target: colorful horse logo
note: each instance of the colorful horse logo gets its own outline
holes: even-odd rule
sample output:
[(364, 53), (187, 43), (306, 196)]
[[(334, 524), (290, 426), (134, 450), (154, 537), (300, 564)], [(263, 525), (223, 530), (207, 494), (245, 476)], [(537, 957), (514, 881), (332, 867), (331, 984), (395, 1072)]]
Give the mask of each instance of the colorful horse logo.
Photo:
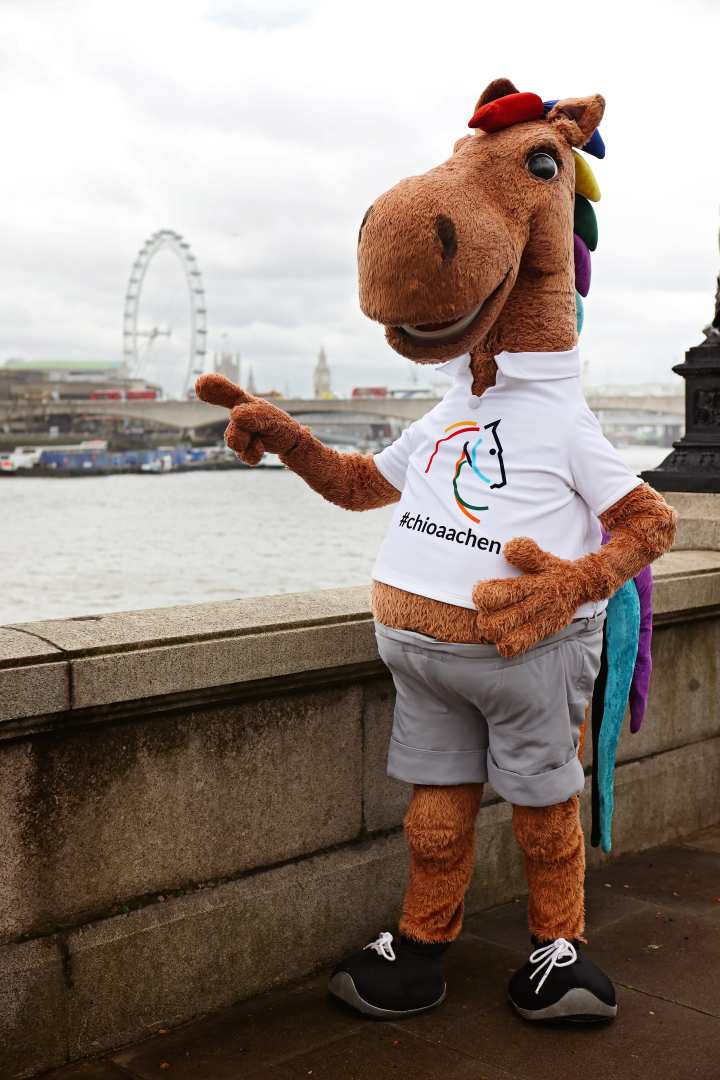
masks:
[[(425, 473), (429, 473), (432, 463), (438, 452), (441, 443), (449, 441), (460, 435), (468, 433), (478, 433), (479, 437), (473, 440), (468, 439), (464, 443), (462, 452), (455, 463), (452, 484), (455, 501), (463, 514), (475, 523), (479, 523), (480, 519), (474, 516), (470, 510), (481, 511), (487, 510), (488, 506), (472, 504), (464, 500), (459, 490), (459, 482), (462, 470), (466, 466), (491, 489), (503, 488), (507, 482), (503, 459), (503, 450), (498, 434), (499, 420), (495, 420), (481, 427), (471, 421), (456, 422), (444, 429), (448, 434), (438, 440), (426, 466)], [(496, 461), (500, 471), (500, 481), (493, 482), (481, 469), (478, 464), (478, 455), (486, 452)], [(490, 432), (490, 442), (486, 443), (485, 437), (479, 433), (484, 430)]]

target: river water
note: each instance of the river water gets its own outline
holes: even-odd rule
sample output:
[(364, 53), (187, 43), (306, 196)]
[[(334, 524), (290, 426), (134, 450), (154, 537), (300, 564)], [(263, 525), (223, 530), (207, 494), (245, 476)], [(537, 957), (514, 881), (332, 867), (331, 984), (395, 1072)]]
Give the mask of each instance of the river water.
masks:
[[(236, 471), (70, 478), (7, 478), (0, 480), (0, 624), (362, 584), (366, 584), (392, 509), (387, 508), (366, 513), (350, 513), (326, 503), (293, 474), (279, 470), (240, 470)], [(668, 452), (658, 447), (633, 447), (620, 451), (627, 463), (636, 470), (654, 467)]]

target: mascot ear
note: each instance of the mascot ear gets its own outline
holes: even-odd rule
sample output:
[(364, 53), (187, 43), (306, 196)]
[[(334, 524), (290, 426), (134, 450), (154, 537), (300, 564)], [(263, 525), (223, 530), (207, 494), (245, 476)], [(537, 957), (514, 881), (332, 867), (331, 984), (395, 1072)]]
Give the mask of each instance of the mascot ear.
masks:
[(490, 102), (511, 94), (519, 92), (512, 82), (506, 78), (499, 78), (490, 82), (480, 96), (475, 106), (474, 112)]
[(456, 153), (458, 150), (464, 143), (473, 138), (473, 135), (464, 135), (457, 140), (454, 144), (453, 149), (453, 153)]
[(588, 142), (602, 119), (605, 106), (604, 98), (599, 95), (593, 95), (585, 98), (571, 98), (560, 100), (553, 106), (548, 114), (547, 119), (571, 146), (582, 147)]

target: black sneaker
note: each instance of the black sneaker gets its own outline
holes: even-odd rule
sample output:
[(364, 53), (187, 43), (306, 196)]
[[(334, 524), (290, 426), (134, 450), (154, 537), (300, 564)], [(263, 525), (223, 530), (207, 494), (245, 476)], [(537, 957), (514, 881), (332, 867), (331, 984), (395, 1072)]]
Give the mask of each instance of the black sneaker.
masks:
[(403, 1018), (434, 1008), (442, 1003), (446, 995), (446, 987), (440, 960), (450, 943), (420, 943), (400, 935), (395, 940), (389, 932), (385, 931), (360, 952), (353, 955), (339, 964), (334, 971), (329, 982), (329, 992), (362, 1013), (380, 1019)]
[(510, 1000), (517, 1011), (527, 1020), (568, 1020), (578, 1022), (591, 1022), (613, 1019), (617, 1013), (615, 990), (608, 977), (591, 961), (582, 955), (579, 942), (559, 938), (552, 942), (541, 943), (533, 939), (536, 948), (525, 965), (512, 975), (508, 989)]

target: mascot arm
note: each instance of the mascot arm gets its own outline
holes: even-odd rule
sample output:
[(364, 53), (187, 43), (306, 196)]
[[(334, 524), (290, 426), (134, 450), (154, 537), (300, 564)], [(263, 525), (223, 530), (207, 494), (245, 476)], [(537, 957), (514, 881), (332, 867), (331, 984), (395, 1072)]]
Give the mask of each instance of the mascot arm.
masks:
[(484, 638), (495, 642), (500, 653), (509, 657), (523, 652), (544, 638), (568, 625), (579, 605), (609, 598), (621, 585), (670, 548), (674, 540), (677, 515), (661, 496), (645, 483), (631, 491), (602, 514), (600, 520), (611, 539), (599, 551), (575, 560), (565, 560), (543, 551), (530, 538), (522, 537), (508, 541), (503, 550), (506, 559), (523, 572), (521, 577), (480, 582), (474, 589), (473, 599), (478, 609), (478, 626)]
[(284, 463), (301, 477), (313, 489), (329, 501), (346, 509), (358, 511), (378, 508), (400, 500), (400, 492), (389, 483), (377, 468), (372, 454), (342, 453), (325, 445), (306, 428), (301, 428), (299, 439), (289, 451), (279, 454)]
[(329, 501), (349, 510), (366, 510), (380, 507), (399, 500), (400, 494), (380, 473), (371, 454), (341, 453), (325, 445), (287, 413), (270, 402), (250, 394), (217, 373), (200, 376), (196, 383), (196, 393), (201, 400), (230, 409), (230, 421), (225, 432), (225, 442), (247, 465), (257, 465), (266, 451), (278, 454), (283, 463), (303, 478), (308, 485)]

